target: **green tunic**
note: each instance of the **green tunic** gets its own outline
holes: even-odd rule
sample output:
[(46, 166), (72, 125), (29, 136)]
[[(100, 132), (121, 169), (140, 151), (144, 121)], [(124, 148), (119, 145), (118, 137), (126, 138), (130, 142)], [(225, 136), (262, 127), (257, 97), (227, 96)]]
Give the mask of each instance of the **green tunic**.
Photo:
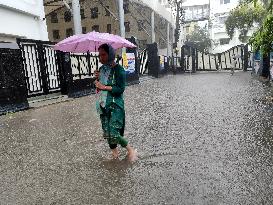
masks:
[[(100, 115), (104, 136), (108, 141), (110, 148), (113, 149), (117, 147), (117, 144), (119, 144), (123, 147), (127, 147), (128, 141), (122, 136), (124, 135), (125, 119), (124, 101), (123, 97), (123, 93), (125, 89), (126, 81), (126, 75), (124, 69), (121, 65), (117, 65), (113, 68), (107, 67), (103, 67), (103, 69), (111, 69), (109, 76), (108, 75), (108, 80), (106, 84), (104, 83), (107, 86), (111, 86), (113, 91), (108, 91), (105, 106), (100, 106), (99, 107), (98, 112)], [(100, 102), (97, 102), (97, 108), (100, 104)]]
[(111, 68), (112, 70), (108, 80), (108, 84), (107, 85), (112, 87), (112, 91), (110, 92), (108, 92), (106, 103), (106, 108), (110, 106), (113, 103), (120, 107), (123, 111), (124, 109), (124, 104), (123, 93), (125, 89), (126, 81), (126, 76), (124, 68), (120, 65), (118, 63), (115, 67)]

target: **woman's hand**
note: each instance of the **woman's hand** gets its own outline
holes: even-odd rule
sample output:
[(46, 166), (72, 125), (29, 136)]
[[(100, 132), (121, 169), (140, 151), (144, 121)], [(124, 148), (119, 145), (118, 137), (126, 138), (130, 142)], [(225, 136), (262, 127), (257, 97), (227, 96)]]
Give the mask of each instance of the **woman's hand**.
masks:
[(96, 88), (100, 90), (105, 90), (105, 88), (106, 86), (101, 83), (97, 80), (96, 79), (95, 84)]
[(109, 91), (113, 90), (112, 89), (112, 87), (110, 86), (106, 86), (101, 83), (100, 82), (96, 80), (95, 83), (96, 88), (100, 90)]

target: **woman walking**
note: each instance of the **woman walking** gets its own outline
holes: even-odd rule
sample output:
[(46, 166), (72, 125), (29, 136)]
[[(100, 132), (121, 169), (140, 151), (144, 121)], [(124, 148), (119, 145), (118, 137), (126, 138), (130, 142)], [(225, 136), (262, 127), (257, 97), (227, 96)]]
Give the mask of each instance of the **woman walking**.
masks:
[(234, 75), (235, 70), (236, 66), (236, 57), (234, 53), (232, 56), (232, 61), (233, 59), (231, 69), (231, 75)]
[(128, 155), (129, 160), (133, 161), (136, 160), (136, 151), (128, 144), (128, 140), (124, 138), (125, 118), (125, 113), (124, 104), (123, 93), (125, 89), (125, 82), (126, 78), (124, 68), (120, 65), (115, 63), (115, 52), (111, 45), (104, 44), (99, 47), (99, 58), (101, 63), (103, 64), (98, 71), (95, 72), (95, 76), (97, 79), (95, 83), (97, 89), (98, 97), (96, 104), (97, 111), (100, 116), (103, 132), (104, 138), (107, 139), (109, 146), (112, 151), (112, 155), (115, 159), (119, 157), (119, 151), (117, 147), (119, 144), (122, 147), (127, 149)]

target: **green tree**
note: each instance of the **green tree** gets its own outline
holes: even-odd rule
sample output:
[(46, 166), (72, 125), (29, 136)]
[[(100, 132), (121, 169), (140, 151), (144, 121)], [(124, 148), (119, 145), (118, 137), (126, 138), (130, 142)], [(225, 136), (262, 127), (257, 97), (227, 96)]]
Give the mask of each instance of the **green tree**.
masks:
[(238, 6), (233, 10), (231, 12), (226, 22), (226, 28), (228, 35), (232, 38), (234, 34), (235, 29), (238, 29), (240, 32), (240, 40), (243, 42), (247, 42), (247, 36), (246, 38), (247, 33), (251, 27), (253, 27), (254, 23), (259, 23), (260, 27), (257, 32), (256, 31), (250, 39), (249, 38), (249, 43), (253, 44), (254, 50), (261, 50), (263, 54), (268, 54), (272, 48), (273, 36), (273, 0), (242, 0)]
[(211, 47), (212, 43), (211, 44), (211, 39), (210, 39), (208, 30), (205, 28), (201, 28), (201, 27), (196, 25), (192, 33), (186, 36), (188, 46), (189, 45), (191, 45), (195, 47), (199, 50), (204, 52), (208, 52)]
[[(254, 34), (250, 40), (250, 42), (253, 46), (255, 51), (256, 50), (261, 50), (263, 54), (268, 55), (272, 49), (273, 37), (273, 0), (262, 0), (263, 4), (266, 8), (267, 13), (259, 30)], [(254, 3), (254, 6), (257, 7), (258, 0), (246, 0), (247, 2)]]
[(172, 10), (176, 19), (176, 27), (174, 33), (174, 42), (176, 48), (179, 40), (181, 31), (182, 25), (184, 21), (184, 9), (182, 7), (183, 0), (168, 0), (168, 1), (172, 8)]
[(234, 9), (231, 12), (225, 23), (227, 33), (232, 40), (235, 30), (236, 29), (238, 29), (240, 33), (239, 40), (246, 43), (248, 40), (247, 35), (248, 31), (252, 28), (255, 23), (260, 25), (266, 15), (266, 11), (264, 7), (260, 4), (259, 4), (255, 7), (249, 3), (243, 3), (240, 4)]
[(273, 0), (242, 0), (241, 3), (253, 3), (255, 7), (256, 7), (258, 3), (261, 3), (266, 7), (267, 11), (271, 11), (272, 13), (273, 7)]

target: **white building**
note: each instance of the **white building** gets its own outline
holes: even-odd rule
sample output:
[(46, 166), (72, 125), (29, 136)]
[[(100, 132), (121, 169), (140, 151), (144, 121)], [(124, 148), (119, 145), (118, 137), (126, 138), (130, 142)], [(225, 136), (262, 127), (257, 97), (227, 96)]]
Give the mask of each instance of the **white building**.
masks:
[[(210, 37), (212, 40), (212, 44), (211, 53), (220, 53), (226, 51), (234, 46), (242, 44), (239, 39), (239, 31), (235, 29), (234, 38), (230, 39), (226, 31), (225, 22), (229, 15), (231, 10), (235, 8), (239, 4), (239, 0), (187, 0), (183, 3), (183, 7), (185, 10), (185, 17), (186, 23), (184, 26), (184, 34), (182, 38), (184, 42), (186, 34), (191, 32), (194, 25), (198, 25), (201, 27), (203, 27), (210, 24), (209, 29)], [(248, 36), (251, 36), (254, 30), (248, 32)], [(206, 19), (210, 19), (210, 23)]]
[[(239, 0), (210, 0), (210, 13), (211, 25), (210, 34), (213, 41), (213, 46), (211, 52), (215, 53), (219, 53), (227, 50), (234, 46), (242, 44), (242, 43), (239, 39), (240, 34), (238, 30), (235, 30), (234, 37), (230, 39), (226, 31), (225, 22), (229, 15), (231, 10), (235, 8), (239, 3)], [(255, 29), (248, 31), (248, 36), (251, 36)]]
[(182, 6), (185, 12), (185, 21), (183, 25), (183, 28), (181, 32), (180, 40), (182, 45), (184, 44), (187, 39), (187, 36), (191, 34), (194, 30), (195, 26), (197, 26), (197, 25), (202, 28), (207, 28), (208, 24), (209, 14), (209, 0), (184, 0), (182, 4)]
[[(168, 47), (165, 49), (159, 49), (159, 55), (165, 55), (170, 56), (171, 54), (173, 41), (172, 43), (171, 39), (174, 39), (174, 33), (172, 32), (170, 32), (170, 27), (174, 28), (175, 30), (175, 19), (171, 11), (171, 7), (167, 0), (132, 0), (134, 1), (142, 4), (148, 7), (149, 7), (156, 13), (162, 17), (168, 22), (167, 26), (167, 39), (166, 39)], [(153, 17), (152, 19), (151, 17), (151, 23), (152, 21)]]
[(169, 12), (172, 12), (172, 9), (170, 4), (169, 4), (168, 0), (158, 0), (159, 4), (160, 4), (166, 8)]
[(238, 5), (239, 1), (237, 0), (211, 0), (210, 11), (211, 26), (210, 30), (210, 34), (212, 41), (212, 46), (213, 44), (211, 51), (213, 53), (219, 53), (229, 49), (230, 48), (237, 45), (241, 44), (238, 37), (238, 31), (235, 31), (235, 33), (233, 39), (230, 39), (226, 31), (225, 24), (225, 22), (229, 15), (230, 11)]
[(48, 40), (48, 35), (47, 31), (46, 22), (44, 19), (45, 15), (44, 11), (43, 0), (0, 0), (0, 42), (16, 42), (16, 38), (23, 38), (39, 40)]
[(186, 22), (197, 21), (203, 21), (208, 19), (209, 15), (209, 0), (188, 0), (182, 4), (183, 9), (185, 9), (185, 20)]

